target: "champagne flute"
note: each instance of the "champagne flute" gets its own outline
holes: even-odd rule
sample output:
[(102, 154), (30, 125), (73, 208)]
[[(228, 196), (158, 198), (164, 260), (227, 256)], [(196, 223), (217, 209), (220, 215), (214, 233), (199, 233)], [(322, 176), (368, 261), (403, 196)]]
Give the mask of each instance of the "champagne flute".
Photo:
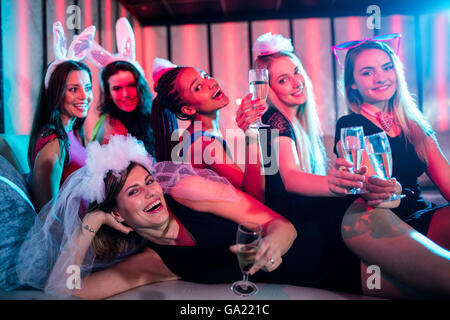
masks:
[[(344, 159), (348, 161), (353, 163), (353, 167), (350, 169), (354, 173), (358, 173), (360, 169), (364, 152), (364, 134), (363, 127), (360, 126), (341, 128), (341, 142)], [(350, 194), (361, 194), (362, 192), (361, 188), (352, 188), (349, 190)]]
[(248, 280), (249, 275), (248, 272), (254, 264), (257, 251), (258, 251), (262, 235), (262, 227), (258, 224), (250, 222), (244, 222), (246, 223), (239, 224), (236, 237), (237, 251), (237, 255), (240, 268), (243, 274), (243, 279), (232, 284), (231, 288), (234, 293), (240, 296), (248, 296), (256, 294), (259, 291), (256, 285)]
[[(259, 99), (264, 100), (264, 105), (268, 95), (269, 85), (269, 75), (267, 69), (249, 69), (249, 91), (253, 94), (252, 99)], [(269, 127), (269, 125), (263, 124), (259, 117), (256, 122), (249, 125), (249, 128)]]
[[(390, 144), (387, 136), (385, 131), (379, 133), (370, 135), (365, 137), (366, 149), (371, 163), (378, 177), (387, 180), (391, 178), (392, 172), (392, 156)], [(397, 200), (406, 196), (403, 194), (400, 195), (392, 194), (391, 198), (385, 201)]]

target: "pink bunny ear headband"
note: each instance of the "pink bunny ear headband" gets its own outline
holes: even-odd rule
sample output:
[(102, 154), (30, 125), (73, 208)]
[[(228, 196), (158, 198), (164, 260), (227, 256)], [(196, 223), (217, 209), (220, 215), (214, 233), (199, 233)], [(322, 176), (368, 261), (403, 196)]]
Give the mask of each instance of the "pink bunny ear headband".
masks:
[(158, 81), (163, 74), (169, 70), (179, 67), (170, 61), (162, 58), (157, 57), (154, 59), (153, 68), (153, 73), (152, 77), (154, 82), (154, 86), (153, 87), (155, 92), (158, 82)]
[(143, 69), (137, 61), (135, 53), (135, 39), (133, 30), (129, 22), (126, 18), (122, 17), (116, 23), (116, 42), (118, 50), (118, 53), (113, 55), (95, 41), (93, 43), (87, 54), (87, 60), (100, 69), (104, 68), (109, 64), (116, 61), (125, 61), (131, 63), (145, 78), (145, 74)]
[(294, 50), (291, 39), (285, 38), (280, 34), (273, 34), (269, 32), (259, 36), (255, 42), (252, 49), (254, 57), (264, 56), (280, 52), (282, 51), (293, 52)]
[(92, 44), (96, 30), (95, 26), (91, 26), (87, 28), (79, 35), (74, 37), (73, 41), (71, 43), (68, 50), (66, 48), (66, 39), (63, 28), (61, 22), (58, 21), (53, 24), (53, 45), (54, 49), (55, 59), (50, 65), (47, 70), (45, 77), (45, 88), (48, 88), (48, 86), (51, 75), (57, 66), (62, 63), (69, 60), (80, 61), (84, 59), (86, 55), (88, 50)]

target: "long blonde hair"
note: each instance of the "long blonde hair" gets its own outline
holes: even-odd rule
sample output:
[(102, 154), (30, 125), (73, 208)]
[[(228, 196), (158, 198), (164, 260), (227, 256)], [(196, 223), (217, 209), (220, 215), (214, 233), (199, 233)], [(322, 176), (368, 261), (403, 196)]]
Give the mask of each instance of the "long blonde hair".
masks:
[(326, 175), (327, 165), (327, 159), (324, 146), (322, 140), (322, 133), (320, 121), (317, 113), (316, 104), (311, 81), (306, 72), (298, 57), (293, 53), (285, 51), (281, 51), (273, 54), (260, 56), (256, 59), (255, 64), (257, 68), (265, 68), (269, 69), (274, 60), (283, 57), (289, 57), (298, 67), (305, 80), (305, 87), (307, 100), (304, 105), (302, 111), (293, 116), (281, 106), (274, 105), (283, 115), (289, 122), (294, 132), (297, 143), (296, 146), (299, 159), (301, 163), (301, 169), (306, 172), (321, 175)]
[(351, 86), (355, 81), (353, 76), (354, 68), (354, 63), (357, 57), (362, 51), (370, 49), (378, 49), (384, 51), (388, 55), (392, 62), (397, 78), (397, 89), (393, 96), (389, 101), (387, 111), (394, 114), (396, 123), (398, 124), (408, 140), (414, 147), (420, 159), (428, 165), (427, 147), (428, 147), (427, 137), (430, 136), (436, 141), (435, 134), (431, 126), (419, 109), (415, 100), (409, 91), (406, 83), (403, 65), (399, 58), (389, 46), (383, 42), (367, 41), (365, 43), (348, 51), (345, 59), (344, 80), (345, 94), (350, 110), (356, 113), (360, 113), (361, 107), (364, 101), (361, 95), (357, 89), (352, 89)]

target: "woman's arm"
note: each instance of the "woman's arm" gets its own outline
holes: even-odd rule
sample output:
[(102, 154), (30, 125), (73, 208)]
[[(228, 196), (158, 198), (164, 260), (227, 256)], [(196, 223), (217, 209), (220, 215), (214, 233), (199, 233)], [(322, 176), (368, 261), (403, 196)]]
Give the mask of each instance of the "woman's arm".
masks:
[[(257, 256), (262, 261), (269, 261), (271, 258), (277, 261), (276, 267), (281, 263), (281, 256), (287, 252), (295, 239), (297, 235), (296, 229), (288, 220), (274, 212), (252, 197), (245, 193), (230, 186), (224, 188), (223, 184), (215, 182), (200, 177), (193, 176), (182, 179), (178, 184), (176, 188), (172, 190), (172, 195), (176, 201), (188, 207), (201, 212), (208, 212), (233, 221), (239, 223), (248, 221), (260, 224), (264, 229), (265, 244), (261, 245), (259, 253)], [(229, 199), (228, 201), (196, 200), (188, 200), (197, 198), (201, 199), (201, 193), (208, 189), (209, 193), (218, 195), (220, 199)], [(255, 269), (261, 268), (265, 264), (258, 264)], [(189, 190), (189, 195), (186, 195), (186, 190)]]
[(44, 146), (38, 154), (36, 158), (33, 170), (33, 184), (32, 189), (34, 202), (37, 212), (39, 212), (41, 208), (57, 194), (59, 190), (66, 156), (65, 148), (60, 148), (60, 141), (57, 139), (53, 139)]
[(69, 276), (65, 271), (68, 265), (76, 265), (81, 266), (87, 251), (96, 233), (104, 223), (124, 233), (128, 233), (131, 229), (119, 223), (109, 214), (99, 211), (95, 211), (87, 214), (83, 219), (83, 224), (88, 227), (91, 231), (81, 227), (75, 229), (72, 242), (67, 244), (58, 258), (47, 281), (46, 291), (53, 292), (64, 295), (72, 295), (87, 299), (102, 299), (149, 283), (177, 279), (178, 277), (171, 272), (164, 264), (161, 258), (152, 249), (145, 249), (141, 252), (107, 269), (89, 275), (82, 279), (82, 285), (81, 289), (69, 289), (65, 284)]
[(274, 139), (274, 150), (278, 150), (277, 161), (278, 159), (280, 173), (285, 187), (288, 192), (295, 193), (307, 196), (332, 196), (348, 194), (347, 189), (352, 187), (357, 188), (362, 187), (362, 183), (365, 179), (361, 175), (353, 174), (352, 173), (338, 170), (340, 166), (351, 168), (352, 164), (338, 158), (332, 170), (328, 176), (323, 176), (300, 171), (300, 162), (296, 150), (295, 142), (290, 138), (285, 136), (281, 136)]
[(265, 176), (263, 170), (259, 131), (258, 129), (249, 129), (249, 125), (260, 119), (262, 115), (267, 109), (264, 103), (261, 99), (251, 100), (253, 94), (248, 94), (242, 101), (236, 113), (236, 118), (235, 120), (240, 129), (246, 134), (245, 139), (245, 164), (244, 175), (242, 180), (241, 189), (249, 194), (264, 204), (265, 190)]
[(176, 280), (180, 278), (171, 272), (164, 263), (158, 254), (153, 250), (149, 248), (145, 248), (141, 252), (130, 257), (105, 270), (94, 273), (83, 280), (84, 284), (81, 290), (74, 290), (73, 295), (86, 299), (104, 299), (109, 297), (129, 290), (137, 287), (156, 282)]
[(203, 153), (204, 161), (210, 169), (216, 172), (221, 176), (225, 177), (235, 188), (245, 191), (259, 201), (263, 202), (264, 198), (264, 177), (262, 173), (262, 166), (260, 158), (259, 143), (257, 139), (253, 141), (246, 140), (245, 145), (245, 156), (244, 173), (241, 169), (233, 160), (229, 158), (220, 142), (216, 140), (210, 143), (204, 142)]
[(448, 201), (450, 201), (450, 166), (448, 161), (439, 146), (437, 142), (432, 138), (428, 136), (428, 145), (427, 149), (428, 161), (428, 167), (426, 172), (435, 185), (438, 187), (443, 197)]

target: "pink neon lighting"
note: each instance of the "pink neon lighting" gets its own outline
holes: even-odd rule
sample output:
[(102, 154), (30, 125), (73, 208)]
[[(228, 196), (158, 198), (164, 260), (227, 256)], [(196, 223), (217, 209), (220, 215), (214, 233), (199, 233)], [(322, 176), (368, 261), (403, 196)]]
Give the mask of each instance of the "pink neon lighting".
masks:
[[(318, 93), (322, 92), (321, 83), (320, 73), (321, 69), (321, 65), (317, 63), (317, 60), (311, 59), (307, 61), (302, 61), (307, 72), (313, 85), (317, 106), (317, 110), (319, 118), (323, 124), (326, 110), (329, 106), (323, 105), (323, 101), (322, 97)], [(307, 19), (305, 25), (305, 29), (309, 31), (305, 35), (306, 47), (309, 52), (321, 52), (322, 45), (320, 32), (319, 19)]]
[(198, 67), (204, 63), (195, 58), (197, 58), (197, 52), (196, 48), (200, 48), (201, 47), (198, 40), (197, 33), (197, 29), (195, 25), (184, 25), (181, 29), (183, 46), (182, 47), (184, 55), (183, 63), (189, 66), (193, 66)]
[(18, 55), (18, 61), (21, 63), (17, 63), (18, 73), (18, 90), (16, 91), (18, 94), (18, 104), (16, 112), (12, 111), (14, 126), (19, 126), (14, 130), (23, 134), (26, 133), (30, 133), (32, 121), (31, 103), (30, 99), (31, 93), (30, 56), (31, 54), (30, 47), (30, 36), (31, 32), (30, 28), (29, 5), (27, 1), (17, 1), (18, 9), (18, 17), (17, 15), (18, 27), (17, 34), (22, 35), (18, 38), (16, 51)]
[[(390, 31), (391, 29), (393, 33), (403, 33), (403, 20), (402, 16), (398, 15), (393, 15), (391, 21), (391, 26)], [(401, 39), (396, 39), (393, 41), (389, 41), (385, 43), (389, 44), (394, 51), (396, 50), (398, 42)], [(398, 53), (398, 55), (401, 61), (405, 63), (405, 50), (402, 50), (402, 48), (399, 48)]]
[(238, 90), (236, 87), (237, 86), (229, 85), (234, 83), (235, 79), (239, 79), (239, 73), (247, 71), (243, 70), (240, 70), (238, 63), (233, 63), (234, 61), (238, 61), (243, 58), (239, 56), (239, 50), (237, 50), (236, 45), (238, 41), (236, 34), (238, 31), (236, 24), (232, 23), (225, 23), (223, 26), (223, 32), (222, 30), (223, 38), (222, 47), (224, 55), (223, 56), (228, 58), (223, 61), (225, 65), (223, 69), (225, 71), (222, 78), (220, 79), (223, 84), (228, 84), (226, 89), (227, 93), (230, 98), (240, 98)]
[(156, 56), (156, 47), (155, 34), (154, 30), (150, 27), (143, 27), (142, 31), (143, 33), (143, 50), (144, 52), (142, 64), (146, 77), (147, 81), (152, 92), (154, 93), (153, 89), (153, 85), (152, 72), (153, 61)]
[(65, 5), (65, 1), (63, 0), (56, 0), (55, 3), (55, 8), (56, 20), (61, 22), (64, 28), (66, 25), (66, 16), (65, 9), (66, 11)]
[(111, 14), (112, 16), (111, 0), (104, 0), (104, 16), (103, 14), (104, 20), (104, 44), (106, 49), (110, 52), (114, 52), (113, 47), (113, 34), (112, 32), (113, 28)]
[(138, 20), (136, 19), (133, 24), (133, 28), (135, 39), (135, 47), (136, 59), (142, 66), (143, 62), (142, 45), (142, 28)]
[(361, 31), (361, 27), (360, 18), (356, 17), (348, 17), (347, 20), (347, 41), (363, 39), (363, 35)]
[(447, 88), (446, 76), (447, 66), (449, 62), (447, 57), (449, 48), (448, 43), (448, 38), (449, 36), (447, 32), (448, 27), (447, 22), (447, 16), (444, 14), (440, 14), (436, 16), (435, 23), (435, 33), (436, 37), (435, 44), (435, 64), (436, 84), (437, 106), (438, 111), (437, 114), (437, 126), (439, 131), (444, 131), (448, 129), (447, 114), (448, 109), (447, 106), (447, 97), (446, 86)]
[(84, 26), (87, 27), (91, 25), (92, 25), (92, 5), (91, 0), (84, 0)]

